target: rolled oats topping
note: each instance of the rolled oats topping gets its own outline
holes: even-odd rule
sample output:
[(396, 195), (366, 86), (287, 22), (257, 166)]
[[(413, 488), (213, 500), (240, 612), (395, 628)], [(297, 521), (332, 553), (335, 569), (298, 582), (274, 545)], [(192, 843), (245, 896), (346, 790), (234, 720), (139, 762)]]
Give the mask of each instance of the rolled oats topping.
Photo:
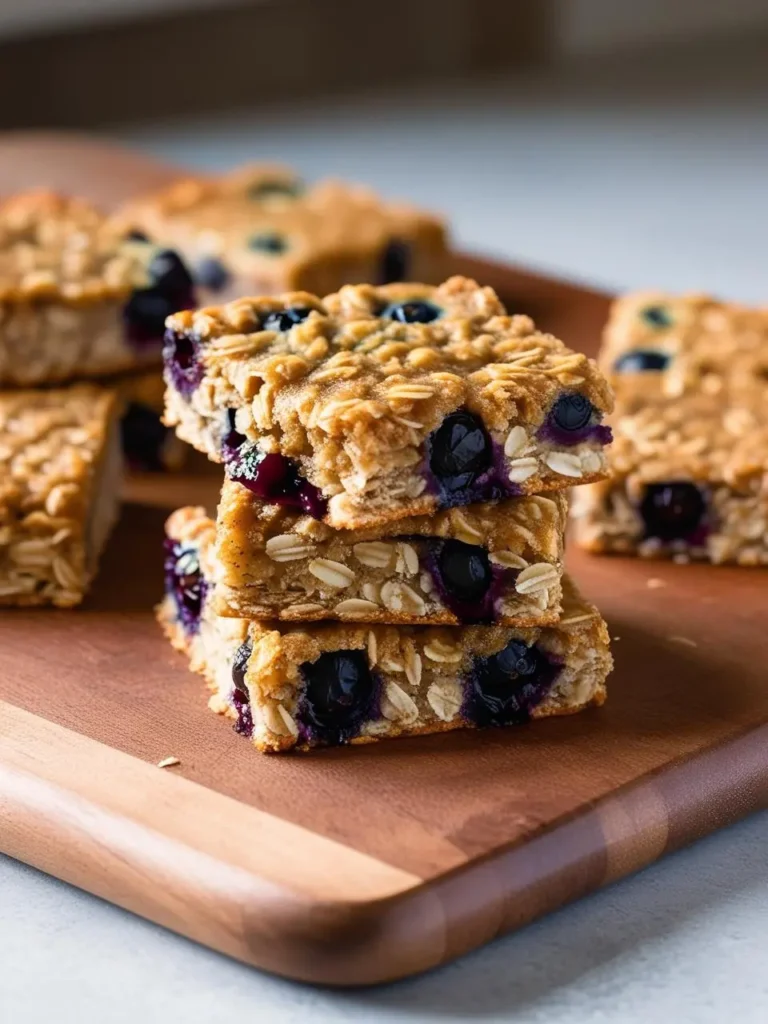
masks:
[[(458, 276), (435, 288), (414, 284), (348, 287), (323, 299), (304, 293), (244, 300), (170, 317), (166, 347), (167, 419), (181, 437), (227, 466), (228, 475), (264, 499), (308, 508), (335, 528), (360, 528), (445, 508), (567, 488), (574, 482), (601, 479), (605, 472), (603, 448), (611, 436), (600, 420), (612, 408), (608, 386), (593, 363), (555, 338), (538, 332), (528, 317), (507, 315), (495, 292)], [(258, 351), (222, 358), (210, 355), (229, 337), (250, 338)], [(240, 436), (235, 450), (226, 443), (233, 414)]]
[(84, 385), (61, 390), (3, 392), (0, 399), (0, 605), (54, 604), (65, 608), (80, 603), (96, 569), (97, 559), (116, 516), (120, 466), (115, 421), (118, 405), (115, 393)]

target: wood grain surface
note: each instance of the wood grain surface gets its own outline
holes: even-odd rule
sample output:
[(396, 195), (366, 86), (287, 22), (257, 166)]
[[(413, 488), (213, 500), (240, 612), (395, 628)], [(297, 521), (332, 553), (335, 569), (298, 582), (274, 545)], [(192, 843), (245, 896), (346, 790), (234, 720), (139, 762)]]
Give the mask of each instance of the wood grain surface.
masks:
[[(164, 517), (176, 506), (193, 501), (214, 507), (220, 478), (215, 466), (179, 478), (137, 477), (129, 483), (123, 513), (92, 595), (78, 612), (6, 611), (0, 617), (0, 850), (244, 961), (302, 980), (349, 985), (389, 980), (433, 967), (664, 855), (668, 851), (768, 804), (768, 578), (765, 572), (590, 557), (571, 550), (568, 567), (606, 615), (615, 643), (616, 668), (604, 709), (515, 729), (420, 738), (279, 758), (261, 756), (207, 709), (204, 688), (160, 636), (150, 612), (163, 586), (160, 550)], [(16, 138), (0, 144), (0, 193), (31, 181), (73, 189), (109, 203), (169, 176), (172, 170), (92, 142)], [(454, 267), (498, 288), (510, 307), (529, 313), (575, 346), (593, 351), (607, 307), (604, 295), (475, 259), (457, 256)], [(155, 763), (172, 755), (180, 766), (162, 771)], [(649, 589), (651, 576), (665, 585)]]

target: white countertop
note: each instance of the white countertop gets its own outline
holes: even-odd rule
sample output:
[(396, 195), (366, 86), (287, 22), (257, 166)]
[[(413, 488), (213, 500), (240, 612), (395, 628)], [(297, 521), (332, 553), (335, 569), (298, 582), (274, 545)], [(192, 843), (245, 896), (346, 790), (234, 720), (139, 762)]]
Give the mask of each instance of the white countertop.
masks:
[[(613, 288), (653, 285), (701, 290), (768, 304), (768, 121), (768, 63), (755, 50), (730, 56), (714, 52), (694, 60), (651, 61), (473, 86), (425, 90), (411, 96), (288, 107), (185, 125), (140, 126), (122, 135), (162, 155), (210, 167), (261, 156), (293, 161), (311, 176), (334, 172), (451, 213), (461, 245)], [(197, 1024), (250, 1019), (266, 1022), (373, 1020), (399, 1022), (457, 1021), (640, 1024), (674, 1019), (679, 1024), (765, 1024), (767, 1008), (768, 814), (762, 814), (425, 977), (367, 992), (332, 992), (291, 984), (243, 967), (14, 862), (0, 858), (0, 1024), (138, 1024)]]

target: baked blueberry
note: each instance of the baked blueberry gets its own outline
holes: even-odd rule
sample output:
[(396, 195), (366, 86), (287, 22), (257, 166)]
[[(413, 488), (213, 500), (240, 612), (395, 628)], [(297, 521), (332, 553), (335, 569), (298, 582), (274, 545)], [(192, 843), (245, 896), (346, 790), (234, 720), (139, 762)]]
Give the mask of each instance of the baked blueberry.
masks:
[(198, 553), (195, 548), (187, 547), (168, 539), (165, 543), (165, 577), (166, 591), (173, 597), (179, 619), (187, 635), (195, 634), (199, 631), (201, 611), (207, 588), (207, 584), (201, 572)]
[(536, 645), (528, 646), (521, 641), (512, 640), (498, 654), (485, 658), (476, 658), (468, 683), (464, 711), (465, 717), (481, 726), (497, 726), (522, 723), (528, 720), (531, 712), (547, 695), (559, 671), (559, 666), (550, 661)]
[(366, 654), (356, 649), (323, 653), (316, 661), (304, 663), (301, 667), (305, 688), (297, 710), (299, 724), (310, 734), (327, 743), (340, 743), (354, 736), (364, 721), (371, 717), (376, 695), (376, 683), (369, 668)]
[(127, 241), (142, 243), (150, 243), (150, 238), (146, 233), (138, 229), (131, 229), (125, 237)]
[(247, 438), (236, 429), (236, 410), (227, 408), (225, 416), (225, 428), (222, 443), (222, 450), (225, 462), (235, 457), (240, 448), (246, 443)]
[(162, 424), (160, 414), (145, 404), (132, 402), (128, 406), (121, 422), (121, 438), (122, 448), (128, 464), (134, 470), (155, 472), (164, 470), (163, 452), (168, 436), (168, 429)]
[(614, 369), (619, 372), (634, 372), (663, 371), (669, 366), (670, 356), (666, 353), (660, 351), (639, 349), (627, 352), (618, 358), (614, 364)]
[(409, 243), (394, 238), (389, 243), (382, 254), (380, 262), (379, 283), (384, 284), (407, 281), (409, 279), (412, 259), (412, 252)]
[(231, 282), (231, 275), (224, 263), (216, 257), (205, 257), (198, 262), (195, 269), (195, 276), (198, 284), (212, 291), (221, 291)]
[(264, 180), (249, 187), (248, 192), (249, 198), (259, 201), (263, 201), (275, 198), (296, 199), (303, 191), (303, 184), (299, 182), (292, 182), (277, 180)]
[(564, 431), (569, 432), (581, 431), (589, 425), (595, 411), (591, 402), (581, 394), (572, 393), (561, 396), (553, 405), (550, 414), (554, 425)]
[(313, 311), (310, 307), (290, 307), (283, 310), (269, 313), (263, 322), (262, 329), (264, 330), (280, 332), (287, 332), (294, 326), (306, 320)]
[(186, 267), (176, 253), (171, 250), (160, 250), (152, 259), (146, 270), (151, 283), (149, 287), (134, 291), (123, 310), (129, 340), (137, 346), (160, 342), (163, 338), (166, 318), (179, 310), (194, 308), (195, 302), (192, 279)]
[(664, 329), (670, 327), (674, 321), (671, 313), (668, 308), (661, 306), (649, 306), (640, 311), (640, 318), (649, 326), (659, 329)]
[(240, 483), (261, 499), (286, 507), (299, 508), (314, 518), (321, 519), (325, 515), (327, 504), (320, 491), (300, 475), (298, 468), (293, 460), (276, 453), (264, 453), (255, 445), (242, 446), (228, 463), (228, 472), (231, 479)]
[(439, 318), (442, 314), (441, 308), (428, 301), (414, 300), (405, 302), (392, 304), (384, 309), (381, 314), (381, 318), (388, 318), (403, 323), (429, 323)]
[(203, 379), (204, 369), (198, 357), (198, 343), (187, 334), (179, 334), (170, 329), (165, 334), (163, 349), (163, 360), (172, 385), (183, 396), (188, 397), (193, 393)]
[(250, 736), (253, 730), (252, 710), (250, 704), (250, 696), (245, 679), (245, 675), (248, 662), (252, 653), (252, 646), (248, 640), (239, 647), (234, 656), (231, 670), (233, 686), (232, 697), (232, 703), (237, 713), (237, 720), (234, 727), (235, 731), (243, 735)]
[(287, 251), (288, 245), (285, 237), (275, 232), (263, 232), (251, 236), (248, 240), (248, 248), (254, 251), (273, 256), (280, 255)]
[(691, 539), (703, 525), (706, 512), (706, 500), (701, 490), (693, 483), (686, 481), (672, 481), (647, 485), (640, 506), (640, 513), (645, 524), (646, 536), (666, 541)]
[(493, 456), (491, 440), (479, 418), (462, 409), (446, 417), (441, 424), (428, 438), (429, 467), (442, 488), (448, 492), (464, 491), (482, 474), (491, 468)]

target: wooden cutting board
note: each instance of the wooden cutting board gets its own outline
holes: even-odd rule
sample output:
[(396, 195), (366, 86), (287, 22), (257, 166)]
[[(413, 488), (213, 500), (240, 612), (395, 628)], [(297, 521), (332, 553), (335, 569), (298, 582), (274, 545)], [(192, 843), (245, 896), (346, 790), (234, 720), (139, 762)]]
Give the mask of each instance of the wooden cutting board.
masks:
[[(162, 586), (160, 546), (165, 515), (181, 503), (215, 503), (219, 471), (207, 468), (195, 477), (134, 479), (128, 487), (125, 508), (92, 595), (78, 612), (3, 612), (0, 616), (0, 850), (243, 961), (307, 982), (363, 984), (398, 978), (441, 964), (564, 903), (652, 862), (680, 845), (768, 804), (768, 575), (764, 572), (569, 555), (569, 568), (605, 613), (615, 640), (616, 668), (607, 705), (598, 711), (509, 730), (459, 733), (278, 758), (262, 757), (206, 708), (205, 688), (163, 640), (151, 616)], [(0, 192), (36, 183), (70, 187), (108, 203), (167, 178), (174, 170), (100, 144), (50, 136), (0, 139)], [(509, 304), (577, 346), (593, 352), (608, 300), (594, 292), (475, 259), (457, 257), (453, 266), (497, 287)], [(173, 755), (181, 766), (161, 771), (155, 763)]]

